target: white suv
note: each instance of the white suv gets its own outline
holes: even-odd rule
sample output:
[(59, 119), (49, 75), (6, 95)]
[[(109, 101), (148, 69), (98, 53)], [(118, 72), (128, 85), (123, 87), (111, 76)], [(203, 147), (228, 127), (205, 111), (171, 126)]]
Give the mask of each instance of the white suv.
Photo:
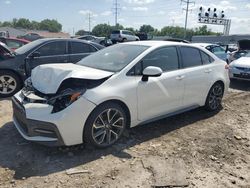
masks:
[(110, 36), (110, 40), (111, 39), (113, 43), (120, 42), (134, 41), (138, 41), (140, 40), (139, 37), (135, 36), (134, 33), (130, 32), (132, 31), (122, 30), (115, 30), (114, 32), (113, 30)]
[(219, 110), (222, 99), (229, 86), (227, 64), (205, 49), (188, 44), (162, 41), (135, 42), (118, 44), (104, 49), (82, 60), (76, 64), (54, 64), (42, 65), (33, 69), (31, 78), (27, 80), (23, 89), (12, 98), (14, 111), (13, 116), (15, 126), (23, 137), (28, 140), (50, 145), (73, 145), (87, 142), (98, 147), (107, 147), (116, 142), (121, 136), (125, 128), (132, 127), (192, 109), (202, 106), (211, 111)]

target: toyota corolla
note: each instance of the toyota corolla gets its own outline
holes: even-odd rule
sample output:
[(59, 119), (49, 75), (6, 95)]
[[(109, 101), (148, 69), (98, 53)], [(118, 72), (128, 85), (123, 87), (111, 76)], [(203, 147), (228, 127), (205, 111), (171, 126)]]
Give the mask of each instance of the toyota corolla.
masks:
[(64, 145), (70, 146), (86, 142), (97, 147), (106, 147), (115, 143), (122, 135), (126, 128), (132, 127), (203, 106), (208, 110), (213, 111), (219, 110), (224, 93), (228, 90), (229, 83), (227, 64), (205, 49), (188, 44), (162, 41), (142, 41), (114, 45), (87, 57), (76, 64), (51, 64), (39, 66), (33, 70), (30, 78), (26, 80), (25, 87), (12, 98), (13, 104), (13, 121), (18, 131), (25, 139), (53, 146)]

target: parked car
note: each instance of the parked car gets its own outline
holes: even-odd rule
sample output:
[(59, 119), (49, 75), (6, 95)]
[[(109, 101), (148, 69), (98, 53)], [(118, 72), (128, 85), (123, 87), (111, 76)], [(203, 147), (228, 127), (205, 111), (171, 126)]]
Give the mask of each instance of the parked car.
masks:
[(23, 39), (13, 38), (9, 37), (11, 38), (1, 37), (0, 38), (0, 42), (2, 42), (6, 44), (7, 46), (13, 50), (15, 50), (26, 44), (28, 44), (30, 41)]
[(1, 42), (0, 43), (0, 63), (5, 60), (13, 56), (14, 56), (14, 52), (5, 44)]
[(79, 61), (90, 54), (99, 50), (104, 47), (100, 45), (95, 43), (74, 39), (40, 39), (23, 46), (15, 51), (14, 55), (7, 58), (0, 63), (0, 85), (6, 82), (11, 82), (11, 84), (3, 85), (5, 86), (0, 93), (0, 97), (7, 97), (11, 96), (15, 93), (21, 89), (24, 80), (30, 75), (30, 71), (37, 66), (42, 64), (59, 63), (75, 63)]
[(238, 50), (235, 51), (229, 54), (229, 63), (230, 63), (235, 60), (239, 59), (239, 58), (244, 56), (250, 52), (250, 40), (246, 39), (244, 40), (242, 40), (238, 41)]
[(44, 38), (45, 37), (43, 37), (36, 33), (27, 33), (27, 34), (20, 36), (16, 37), (18, 38), (30, 41), (33, 41)]
[(100, 44), (104, 46), (109, 46), (113, 44), (111, 40), (104, 37), (98, 37), (91, 35), (86, 35), (78, 37), (78, 39), (89, 41), (94, 42)]
[(7, 31), (1, 31), (0, 29), (0, 37), (5, 37), (6, 38), (10, 37), (9, 32)]
[(225, 49), (221, 46), (217, 44), (203, 43), (193, 43), (194, 45), (203, 47), (205, 48), (214, 54), (221, 59), (227, 62), (228, 64), (228, 56), (227, 49)]
[(17, 129), (24, 138), (28, 140), (50, 145), (73, 145), (85, 142), (101, 148), (114, 144), (123, 134), (124, 129), (196, 108), (204, 105), (208, 111), (215, 111), (220, 109), (222, 98), (229, 86), (229, 78), (226, 63), (204, 49), (189, 44), (160, 41), (141, 41), (139, 42), (121, 43), (104, 49), (85, 58), (76, 64), (42, 65), (32, 70), (31, 78), (27, 80), (24, 88), (13, 97), (14, 123)]
[(250, 81), (250, 51), (249, 53), (244, 56), (245, 57), (240, 57), (239, 59), (235, 60), (229, 64), (229, 75), (231, 79), (247, 80)]
[(138, 36), (136, 36), (133, 32), (125, 30), (116, 30), (112, 31), (112, 32), (110, 36), (110, 38), (113, 43), (120, 42), (134, 41), (138, 41), (140, 40)]

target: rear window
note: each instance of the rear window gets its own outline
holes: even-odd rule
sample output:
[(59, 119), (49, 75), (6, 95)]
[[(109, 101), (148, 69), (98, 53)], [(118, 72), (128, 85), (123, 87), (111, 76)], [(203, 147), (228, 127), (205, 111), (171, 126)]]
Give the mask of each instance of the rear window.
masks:
[(118, 30), (114, 31), (112, 31), (112, 34), (120, 34), (120, 31)]

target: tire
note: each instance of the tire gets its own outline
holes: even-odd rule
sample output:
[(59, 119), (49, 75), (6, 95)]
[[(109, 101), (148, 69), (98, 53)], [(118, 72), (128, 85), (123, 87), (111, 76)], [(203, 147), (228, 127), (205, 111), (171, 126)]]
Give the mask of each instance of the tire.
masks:
[(21, 89), (22, 82), (19, 77), (19, 76), (14, 73), (10, 71), (0, 71), (0, 98), (4, 98), (13, 96), (16, 93)]
[(117, 142), (121, 137), (126, 127), (127, 123), (127, 117), (125, 112), (121, 106), (115, 103), (111, 102), (107, 102), (102, 105), (98, 106), (90, 115), (87, 120), (85, 124), (83, 136), (83, 140), (88, 143), (95, 147), (100, 148), (105, 148), (110, 146)]
[(125, 38), (121, 41), (123, 42), (127, 42), (127, 39)]
[(216, 82), (211, 88), (208, 94), (205, 105), (206, 110), (211, 111), (217, 111), (221, 108), (221, 104), (224, 92), (224, 88), (223, 84), (222, 84), (218, 82)]

